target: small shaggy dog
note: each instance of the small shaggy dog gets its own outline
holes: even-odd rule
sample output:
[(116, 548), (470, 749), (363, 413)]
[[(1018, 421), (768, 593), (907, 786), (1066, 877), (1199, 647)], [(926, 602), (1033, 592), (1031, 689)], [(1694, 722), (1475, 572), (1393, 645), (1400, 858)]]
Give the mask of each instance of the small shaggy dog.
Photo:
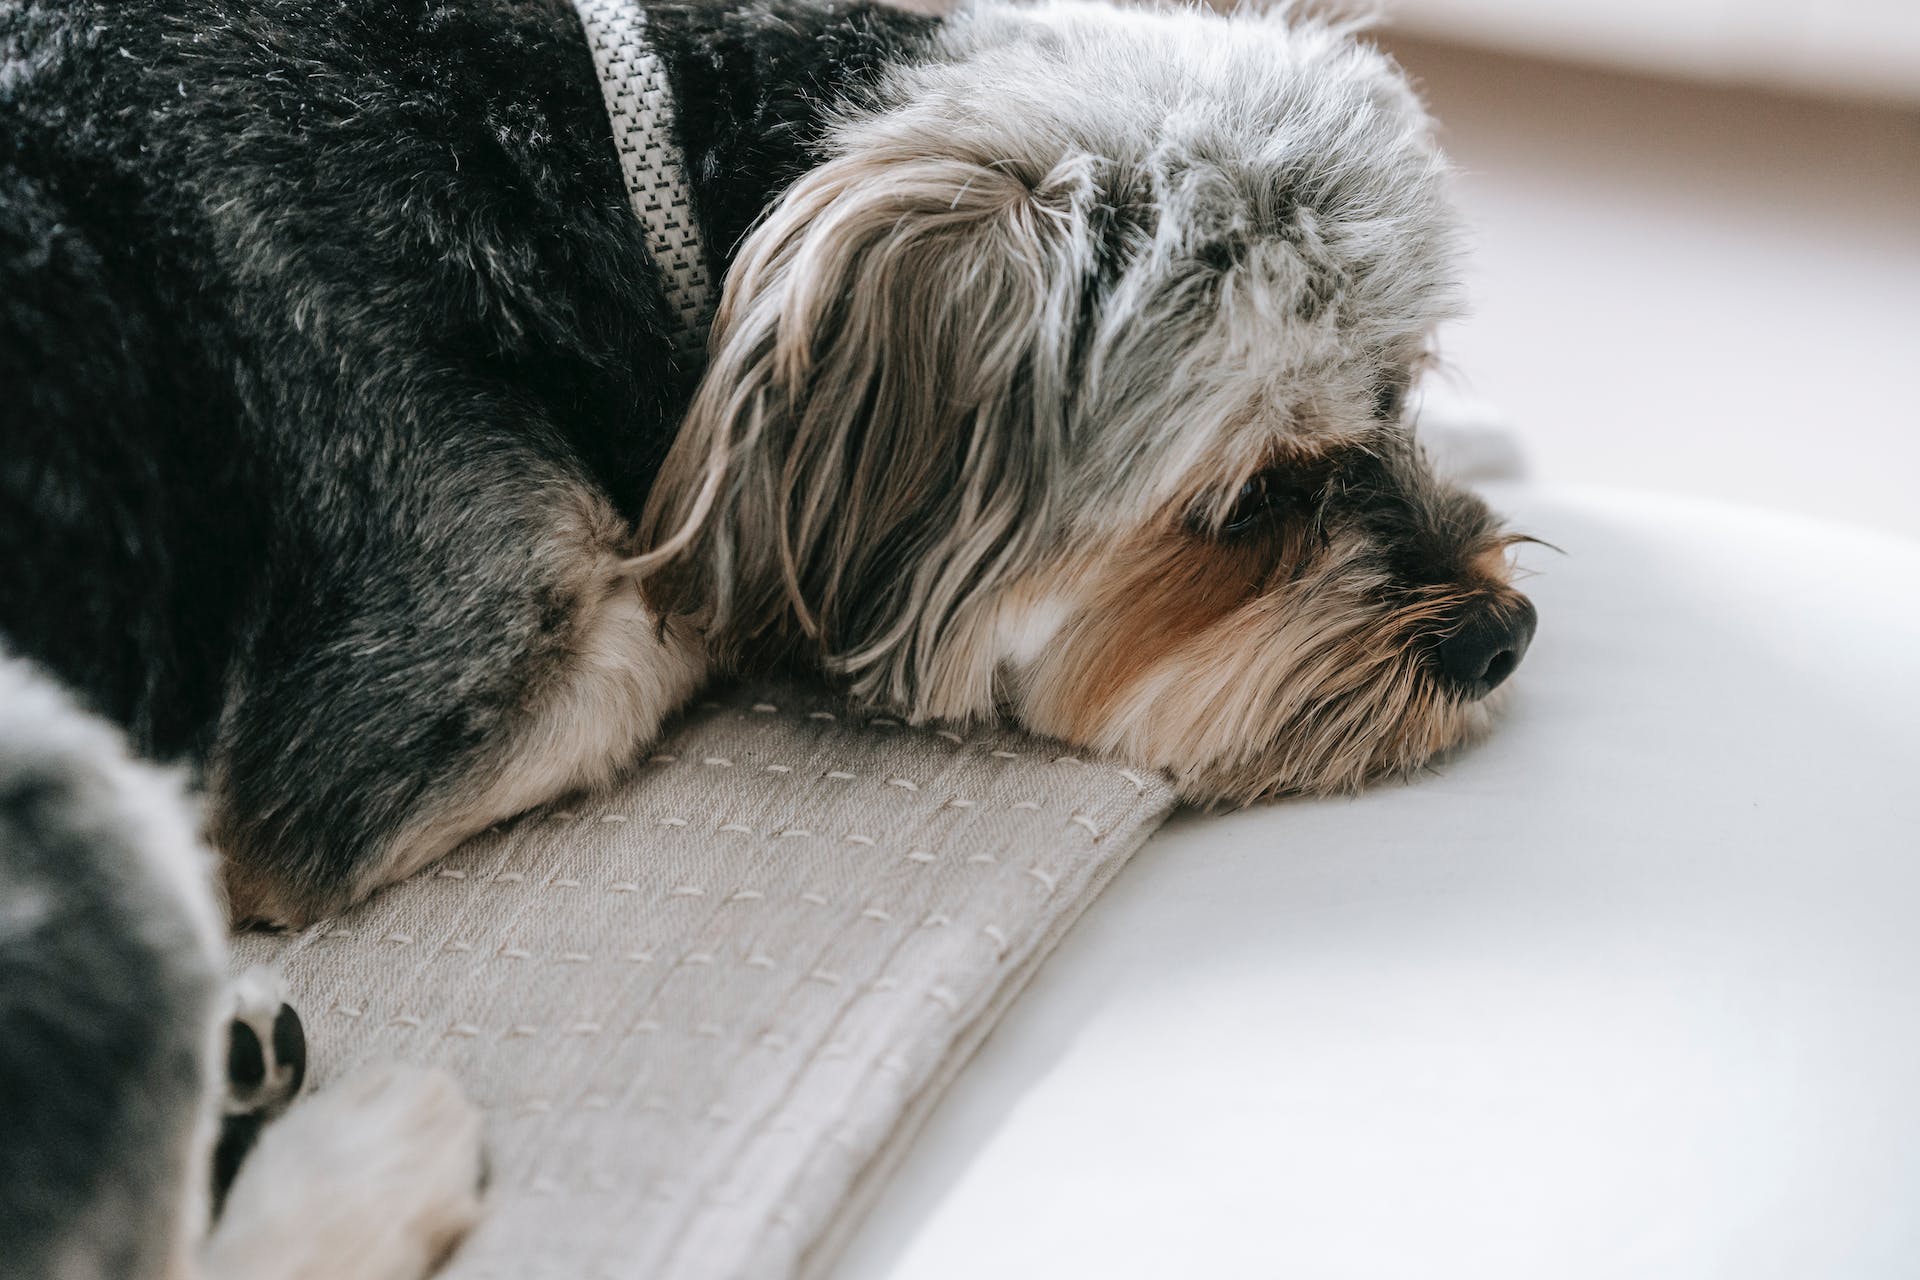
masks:
[[(441, 1079), (391, 1071), (321, 1094), (266, 1131), (203, 1245), (219, 1061), (243, 1092), (299, 1068), (275, 998), (244, 997), (226, 1054), (216, 1053), (218, 929), (177, 785), (142, 759), (188, 766), (234, 919), (296, 926), (344, 908), (501, 819), (616, 774), (712, 671), (801, 664), (914, 719), (1007, 716), (1038, 732), (1164, 769), (1201, 802), (1342, 789), (1407, 771), (1474, 734), (1533, 633), (1532, 607), (1510, 587), (1506, 536), (1479, 501), (1435, 478), (1403, 410), (1432, 328), (1453, 306), (1453, 223), (1426, 117), (1398, 70), (1339, 26), (1267, 17), (989, 1), (944, 20), (838, 1), (461, 0), (0, 0), (0, 637), (15, 657), (0, 665), (0, 1270), (9, 1276), (410, 1276), (472, 1220), (477, 1140), (467, 1107)], [(615, 143), (624, 99), (650, 149)], [(640, 33), (610, 63), (607, 30)], [(704, 280), (723, 282), (709, 328)]]

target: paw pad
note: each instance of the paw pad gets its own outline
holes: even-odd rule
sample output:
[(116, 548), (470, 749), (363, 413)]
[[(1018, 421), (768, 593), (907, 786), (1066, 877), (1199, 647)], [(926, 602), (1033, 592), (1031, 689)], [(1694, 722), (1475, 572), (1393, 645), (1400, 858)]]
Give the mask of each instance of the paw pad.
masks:
[(231, 1000), (232, 1010), (227, 1027), (226, 1084), (220, 1135), (214, 1154), (213, 1193), (216, 1213), (246, 1154), (251, 1150), (263, 1126), (284, 1112), (298, 1094), (307, 1072), (306, 1037), (299, 1017), (284, 1000), (281, 980), (270, 970), (254, 968), (234, 983)]

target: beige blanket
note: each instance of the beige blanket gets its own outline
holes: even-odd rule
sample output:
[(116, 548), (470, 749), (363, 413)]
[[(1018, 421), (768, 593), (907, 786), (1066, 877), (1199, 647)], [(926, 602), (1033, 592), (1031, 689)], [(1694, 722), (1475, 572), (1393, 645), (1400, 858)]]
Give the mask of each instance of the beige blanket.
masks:
[(697, 708), (627, 783), (606, 795), (529, 815), (476, 841), (341, 920), (289, 938), (242, 938), (237, 963), (279, 962), (309, 1025), (319, 1085), (369, 1059), (392, 1058), (449, 1068), (487, 1110), (493, 1178), (485, 1221), (446, 1272), (463, 1280), (779, 1277), (818, 1273), (938, 1094), (1055, 941), (1171, 807), (1171, 791), (1160, 777), (1073, 758), (1051, 745), (1007, 732), (919, 730), (849, 712), (827, 694), (783, 686), (735, 691)]

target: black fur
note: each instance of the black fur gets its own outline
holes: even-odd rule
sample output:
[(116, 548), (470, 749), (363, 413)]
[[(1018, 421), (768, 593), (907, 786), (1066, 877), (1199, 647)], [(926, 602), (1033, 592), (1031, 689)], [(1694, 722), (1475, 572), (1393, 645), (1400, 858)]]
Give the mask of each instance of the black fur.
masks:
[[(582, 486), (636, 516), (698, 370), (674, 366), (664, 334), (662, 286), (624, 192), (589, 51), (567, 0), (159, 0), (26, 2), (0, 4), (0, 403), (7, 422), (0, 476), (0, 635), (68, 681), (147, 753), (207, 769), (226, 854), (325, 902), (380, 842), (457, 784), (551, 660), (567, 602), (525, 555)], [(652, 30), (673, 77), (695, 199), (717, 267), (770, 198), (807, 162), (825, 104), (860, 87), (928, 22), (869, 6), (778, 4), (658, 6)]]
[(666, 66), (678, 107), (676, 125), (705, 240), (722, 267), (760, 214), (786, 186), (815, 163), (823, 105), (861, 97), (889, 64), (905, 59), (936, 25), (934, 19), (870, 5), (845, 6), (785, 1), (774, 4), (648, 6), (650, 40)]
[(248, 1112), (222, 1118), (212, 1157), (210, 1210), (216, 1217), (224, 1207), (226, 1198), (246, 1156), (250, 1154), (267, 1122), (266, 1117), (256, 1113)]

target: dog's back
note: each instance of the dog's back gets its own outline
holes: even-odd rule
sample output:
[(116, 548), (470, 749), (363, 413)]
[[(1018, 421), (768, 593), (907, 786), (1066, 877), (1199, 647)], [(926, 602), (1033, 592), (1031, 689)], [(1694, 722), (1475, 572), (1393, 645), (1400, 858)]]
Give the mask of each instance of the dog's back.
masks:
[[(0, 636), (124, 729), (141, 755), (202, 767), (210, 829), (226, 860), (235, 911), (283, 923), (333, 911), (529, 800), (476, 795), (517, 747), (524, 709), (563, 684), (609, 590), (606, 566), (631, 553), (628, 531), (666, 444), (685, 375), (658, 336), (659, 282), (623, 188), (585, 38), (566, 4), (537, 0), (319, 8), (294, 0), (75, 1), (69, 4), (0, 4), (0, 409), (8, 452), (0, 476)], [(560, 784), (590, 782), (599, 760), (561, 771)]]

